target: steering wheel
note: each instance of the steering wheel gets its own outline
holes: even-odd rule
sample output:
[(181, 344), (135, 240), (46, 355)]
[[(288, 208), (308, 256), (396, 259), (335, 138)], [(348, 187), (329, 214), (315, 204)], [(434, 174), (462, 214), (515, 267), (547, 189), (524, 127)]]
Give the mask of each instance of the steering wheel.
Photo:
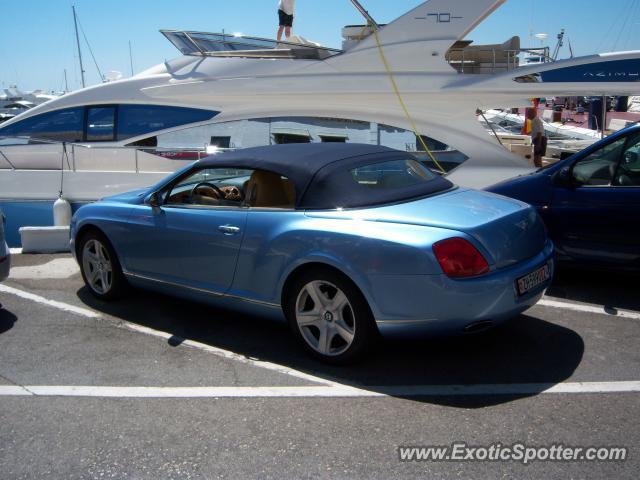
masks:
[(193, 203), (193, 197), (195, 193), (198, 188), (204, 186), (212, 188), (218, 197), (218, 199), (224, 199), (226, 196), (224, 192), (217, 186), (210, 182), (204, 181), (196, 184), (191, 190), (188, 197), (189, 203)]
[(630, 164), (638, 162), (639, 155), (638, 153), (633, 151), (628, 150), (623, 154), (623, 159), (625, 164)]

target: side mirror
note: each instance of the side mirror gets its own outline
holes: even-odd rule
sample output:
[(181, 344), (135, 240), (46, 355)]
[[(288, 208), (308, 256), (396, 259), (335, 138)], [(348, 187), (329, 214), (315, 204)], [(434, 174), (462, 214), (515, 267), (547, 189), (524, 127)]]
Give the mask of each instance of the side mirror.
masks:
[(571, 188), (575, 187), (575, 182), (571, 174), (571, 170), (569, 166), (565, 166), (558, 171), (555, 176), (554, 181), (554, 185), (566, 188)]
[(154, 192), (146, 199), (145, 203), (155, 209), (160, 207), (160, 204), (158, 192)]

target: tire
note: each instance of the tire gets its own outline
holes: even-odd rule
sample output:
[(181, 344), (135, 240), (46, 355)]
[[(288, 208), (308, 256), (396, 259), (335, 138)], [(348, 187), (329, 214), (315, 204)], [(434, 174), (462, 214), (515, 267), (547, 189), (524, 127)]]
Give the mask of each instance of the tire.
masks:
[(118, 258), (111, 244), (105, 235), (96, 230), (89, 232), (82, 237), (78, 245), (78, 257), (82, 276), (86, 286), (93, 296), (101, 300), (115, 300), (123, 295), (127, 285), (127, 281), (123, 274)]
[(287, 288), (284, 305), (285, 315), (295, 336), (307, 351), (314, 357), (326, 363), (340, 365), (351, 363), (363, 357), (366, 352), (377, 341), (377, 329), (367, 301), (350, 279), (332, 269), (317, 267), (294, 278)]

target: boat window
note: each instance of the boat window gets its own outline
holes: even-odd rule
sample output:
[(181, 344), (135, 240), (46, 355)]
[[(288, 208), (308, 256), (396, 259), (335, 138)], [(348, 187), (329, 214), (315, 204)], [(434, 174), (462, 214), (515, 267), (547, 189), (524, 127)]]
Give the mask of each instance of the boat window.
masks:
[(109, 106), (107, 107), (94, 107), (88, 108), (87, 115), (87, 126), (86, 141), (114, 141), (115, 125), (115, 106)]
[(81, 141), (83, 133), (83, 108), (72, 108), (45, 113), (24, 119), (13, 124), (0, 128), (0, 136), (13, 137), (26, 137), (37, 139), (71, 142)]
[(132, 143), (131, 143), (126, 146), (133, 147), (157, 147), (158, 145), (158, 141), (157, 136), (153, 136), (145, 138), (144, 138)]
[(282, 144), (305, 143), (311, 143), (311, 137), (307, 134), (301, 134), (279, 133), (274, 133), (274, 142), (277, 144)]
[(345, 136), (323, 135), (319, 135), (320, 138), (322, 143), (346, 143), (347, 139)]
[(229, 136), (211, 136), (210, 141), (210, 146), (214, 146), (220, 148), (226, 148), (226, 149), (230, 148), (231, 144), (231, 137)]
[(416, 136), (416, 140), (415, 144), (417, 152), (424, 152), (425, 150), (424, 146), (425, 144), (430, 151), (446, 151), (449, 147), (444, 143), (430, 137), (424, 135), (420, 135), (420, 137)]
[(184, 205), (215, 206), (245, 206), (269, 208), (293, 208), (295, 204), (295, 189), (293, 183), (285, 177), (270, 171), (227, 168), (207, 168), (197, 170), (188, 174), (172, 186), (166, 196), (165, 204), (177, 206)]
[(152, 132), (166, 129), (188, 124), (209, 120), (215, 116), (218, 112), (207, 110), (188, 108), (150, 105), (120, 105), (118, 113), (118, 131), (117, 135), (118, 141)]

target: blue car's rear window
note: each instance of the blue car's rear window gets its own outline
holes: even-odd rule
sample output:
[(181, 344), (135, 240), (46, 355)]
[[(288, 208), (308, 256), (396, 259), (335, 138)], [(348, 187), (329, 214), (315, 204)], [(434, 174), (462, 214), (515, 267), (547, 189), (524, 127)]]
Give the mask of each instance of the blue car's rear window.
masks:
[(350, 172), (355, 182), (372, 189), (389, 189), (410, 187), (419, 184), (429, 182), (437, 176), (415, 159), (399, 159), (367, 165), (352, 169)]
[(389, 158), (389, 153), (377, 157), (366, 156), (360, 162), (348, 161), (338, 161), (319, 170), (311, 181), (300, 203), (301, 208), (314, 209), (355, 208), (411, 200), (449, 189), (454, 185), (444, 178), (432, 172), (413, 156), (405, 155)]

